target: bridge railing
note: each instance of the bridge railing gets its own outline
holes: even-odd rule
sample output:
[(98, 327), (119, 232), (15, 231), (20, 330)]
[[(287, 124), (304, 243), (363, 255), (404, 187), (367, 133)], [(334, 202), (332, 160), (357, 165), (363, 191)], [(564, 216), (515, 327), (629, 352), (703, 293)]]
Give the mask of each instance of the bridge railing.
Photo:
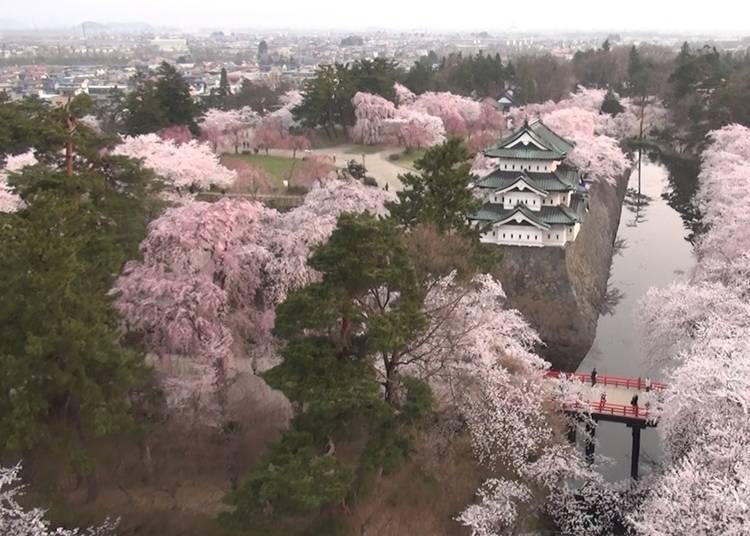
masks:
[[(608, 375), (598, 375), (596, 377), (596, 384), (602, 385), (642, 390), (646, 390), (646, 382), (644, 378), (632, 378)], [(559, 378), (561, 374), (565, 374), (568, 379), (575, 379), (584, 383), (591, 384), (591, 373), (561, 373), (560, 371), (550, 370), (545, 373), (547, 377)], [(656, 390), (663, 390), (667, 388), (667, 384), (655, 381), (651, 381), (651, 389)]]
[(562, 404), (563, 411), (568, 411), (585, 412), (593, 414), (600, 414), (626, 417), (630, 418), (648, 420), (653, 417), (650, 413), (648, 409), (644, 409), (637, 406), (619, 404), (604, 402), (590, 402), (567, 402)]

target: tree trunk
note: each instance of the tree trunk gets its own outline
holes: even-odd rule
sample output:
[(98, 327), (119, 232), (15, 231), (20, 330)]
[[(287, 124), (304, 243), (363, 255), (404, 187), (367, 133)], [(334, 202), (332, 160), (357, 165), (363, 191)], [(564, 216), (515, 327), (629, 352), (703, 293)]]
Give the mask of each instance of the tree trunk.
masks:
[(390, 359), (384, 354), (383, 361), (386, 379), (384, 386), (384, 399), (388, 404), (392, 405), (395, 393), (394, 384), (394, 378), (396, 359), (395, 357)]
[(66, 175), (70, 178), (73, 174), (73, 159), (74, 147), (72, 139), (69, 138), (66, 142), (65, 150), (66, 166)]
[(75, 118), (70, 115), (70, 97), (65, 109), (66, 113), (65, 119), (67, 130), (67, 137), (65, 147), (66, 169), (66, 173), (69, 178), (73, 175), (74, 145), (73, 137), (75, 133), (77, 125)]

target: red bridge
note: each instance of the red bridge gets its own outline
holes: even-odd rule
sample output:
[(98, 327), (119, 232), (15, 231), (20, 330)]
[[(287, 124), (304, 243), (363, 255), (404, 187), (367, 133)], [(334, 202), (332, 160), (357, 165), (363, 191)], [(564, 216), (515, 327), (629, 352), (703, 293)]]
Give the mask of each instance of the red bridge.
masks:
[(639, 401), (640, 397), (653, 398), (649, 393), (659, 394), (667, 388), (666, 384), (642, 378), (632, 378), (597, 374), (593, 383), (591, 373), (568, 373), (549, 370), (545, 375), (550, 378), (563, 378), (592, 386), (591, 397), (588, 401), (579, 401), (563, 402), (561, 409), (571, 417), (569, 436), (575, 442), (576, 418), (580, 419), (585, 415), (590, 415), (593, 422), (587, 423), (585, 440), (587, 459), (593, 461), (596, 424), (600, 421), (623, 423), (632, 429), (633, 434), (631, 462), (631, 477), (637, 480), (641, 429), (657, 426), (657, 419), (650, 407), (650, 401)]

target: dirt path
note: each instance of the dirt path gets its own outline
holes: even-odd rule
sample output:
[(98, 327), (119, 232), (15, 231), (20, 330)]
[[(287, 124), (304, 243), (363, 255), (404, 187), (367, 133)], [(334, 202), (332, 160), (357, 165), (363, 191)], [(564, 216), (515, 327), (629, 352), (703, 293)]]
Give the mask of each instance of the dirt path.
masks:
[[(388, 156), (396, 151), (390, 150), (380, 152), (364, 155), (364, 163), (369, 175), (375, 178), (380, 186), (384, 187), (387, 183), (390, 190), (397, 191), (402, 188), (398, 175), (408, 172), (410, 169), (388, 160)], [(332, 156), (335, 160), (336, 166), (342, 168), (350, 160), (355, 160), (359, 163), (363, 163), (363, 155), (350, 145), (344, 145), (325, 149), (315, 149), (306, 154), (316, 154)], [(286, 157), (292, 157), (292, 152), (287, 150), (270, 150), (269, 154)]]

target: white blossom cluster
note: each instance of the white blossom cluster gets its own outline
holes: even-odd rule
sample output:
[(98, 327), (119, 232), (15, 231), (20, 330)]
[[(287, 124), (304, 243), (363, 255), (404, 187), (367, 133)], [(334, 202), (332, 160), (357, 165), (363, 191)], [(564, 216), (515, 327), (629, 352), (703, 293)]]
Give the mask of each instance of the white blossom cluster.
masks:
[(697, 245), (698, 264), (689, 281), (647, 293), (642, 309), (642, 323), (651, 357), (655, 363), (671, 371), (659, 428), (664, 443), (667, 465), (664, 473), (648, 493), (644, 503), (630, 518), (640, 534), (746, 535), (750, 532), (750, 287), (744, 275), (750, 273), (747, 225), (750, 220), (750, 129), (737, 125), (731, 125), (709, 134), (710, 145), (704, 151), (697, 197), (709, 227)]
[(46, 512), (39, 508), (26, 509), (17, 502), (23, 491), (20, 474), (21, 468), (20, 464), (9, 468), (0, 466), (0, 534), (10, 536), (104, 536), (113, 534), (118, 524), (117, 521), (107, 520), (100, 526), (83, 529), (76, 528), (72, 529), (56, 528), (51, 528), (50, 523), (45, 517)]

